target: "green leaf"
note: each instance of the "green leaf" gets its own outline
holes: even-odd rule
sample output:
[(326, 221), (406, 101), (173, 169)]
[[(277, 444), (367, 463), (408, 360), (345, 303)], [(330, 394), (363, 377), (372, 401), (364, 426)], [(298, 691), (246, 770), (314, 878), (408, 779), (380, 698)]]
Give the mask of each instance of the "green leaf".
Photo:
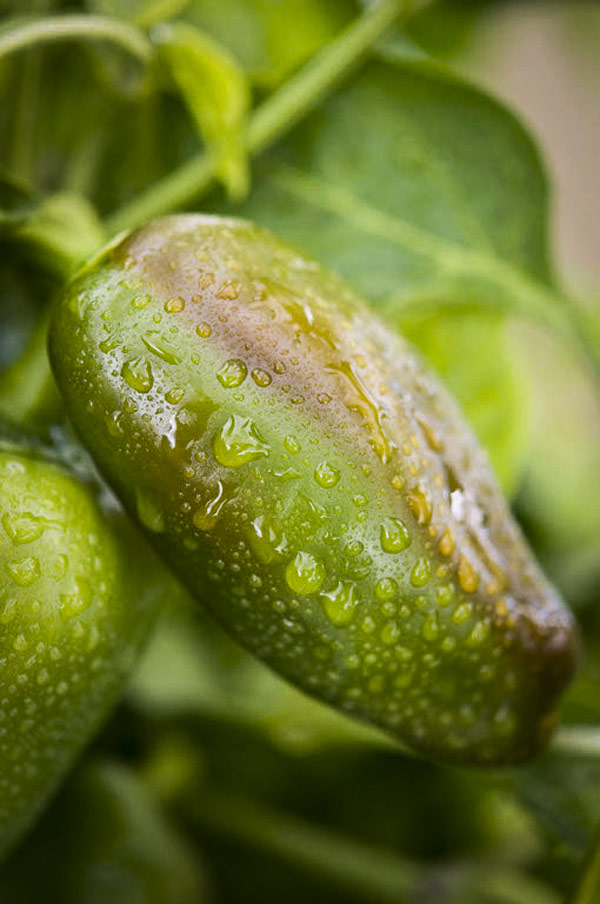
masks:
[[(419, 343), (426, 349), (440, 343), (438, 324), (443, 310), (518, 311), (551, 319), (558, 307), (548, 263), (546, 228), (547, 181), (535, 147), (518, 121), (493, 99), (430, 62), (414, 59), (372, 63), (319, 109), (263, 160), (252, 196), (238, 212), (270, 228), (342, 275), (399, 328), (415, 317), (421, 320)], [(473, 420), (507, 487), (515, 485), (524, 439), (518, 375), (498, 329), (498, 345), (485, 331), (485, 321), (468, 320), (449, 341), (453, 362), (442, 367), (469, 413), (482, 408)], [(483, 413), (492, 382), (507, 391), (506, 406), (494, 419), (492, 399)], [(504, 433), (501, 419), (511, 406), (510, 427)], [(480, 347), (485, 332), (486, 352)]]
[(67, 904), (90, 904), (107, 901), (118, 904), (201, 904), (208, 899), (207, 883), (201, 859), (178, 828), (174, 826), (136, 774), (126, 766), (109, 759), (93, 759), (80, 768), (69, 781), (31, 836), (2, 872), (0, 892), (3, 901), (26, 901), (36, 904), (52, 900)]
[(180, 91), (205, 142), (215, 153), (219, 159), (218, 175), (232, 198), (244, 197), (248, 187), (248, 173), (245, 140), (246, 119), (250, 101), (250, 93), (246, 77), (231, 54), (227, 50), (194, 26), (184, 23), (161, 26), (155, 33), (160, 51), (169, 68), (172, 78)]
[(84, 197), (75, 193), (63, 192), (45, 198), (29, 216), (5, 230), (9, 239), (22, 247), (51, 272), (61, 275), (69, 275), (72, 269), (98, 250), (105, 241), (103, 229), (94, 209)]
[(186, 17), (212, 35), (231, 50), (242, 63), (254, 81), (264, 88), (273, 89), (336, 35), (356, 14), (356, 5), (350, 0), (286, 0), (284, 5), (281, 0), (193, 0)]
[(459, 52), (467, 41), (478, 16), (495, 2), (495, 0), (438, 0), (438, 2), (426, 6), (415, 15), (407, 25), (407, 34), (433, 56), (447, 58)]

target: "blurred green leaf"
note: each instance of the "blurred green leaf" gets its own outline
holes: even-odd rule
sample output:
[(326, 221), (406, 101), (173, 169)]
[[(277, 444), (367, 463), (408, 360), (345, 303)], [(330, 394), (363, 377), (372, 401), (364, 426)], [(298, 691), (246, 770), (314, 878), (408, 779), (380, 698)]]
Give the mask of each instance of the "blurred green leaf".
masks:
[(566, 348), (538, 329), (526, 325), (518, 338), (534, 394), (531, 452), (518, 505), (544, 564), (571, 602), (596, 601), (600, 571), (600, 395), (589, 374)]
[(172, 826), (133, 771), (114, 761), (103, 760), (87, 763), (67, 785), (30, 838), (12, 859), (0, 878), (0, 899), (7, 904), (45, 904), (49, 901), (71, 904), (200, 904), (208, 899), (207, 885), (202, 864), (180, 833)]
[(187, 11), (188, 19), (212, 35), (235, 54), (255, 81), (263, 88), (272, 89), (334, 37), (356, 14), (356, 7), (352, 0), (284, 0), (220, 0), (193, 0)]
[(154, 33), (160, 52), (195, 121), (198, 130), (208, 147), (218, 156), (217, 174), (232, 198), (241, 198), (246, 194), (248, 186), (248, 171), (245, 144), (245, 128), (250, 99), (249, 87), (245, 75), (229, 52), (197, 28), (184, 22), (158, 27)]
[(281, 748), (306, 751), (329, 745), (365, 745), (380, 748), (401, 749), (375, 729), (369, 729), (306, 696), (285, 682), (231, 641), (221, 630), (208, 620), (167, 613), (161, 620), (144, 656), (132, 679), (128, 699), (142, 711), (161, 717), (193, 713), (213, 717), (259, 729)]
[(407, 34), (435, 58), (446, 58), (452, 56), (461, 50), (467, 41), (480, 14), (499, 0), (440, 0), (429, 5), (417, 13), (407, 24)]
[(0, 384), (2, 379), (1, 374), (22, 352), (38, 317), (38, 306), (36, 302), (36, 291), (35, 282), (13, 261), (7, 255), (0, 260)]
[(61, 276), (68, 275), (74, 267), (96, 252), (106, 242), (102, 225), (93, 207), (82, 195), (65, 192), (56, 194), (42, 200), (34, 212), (11, 229), (5, 230), (7, 239), (18, 244), (30, 253), (32, 257), (49, 271)]

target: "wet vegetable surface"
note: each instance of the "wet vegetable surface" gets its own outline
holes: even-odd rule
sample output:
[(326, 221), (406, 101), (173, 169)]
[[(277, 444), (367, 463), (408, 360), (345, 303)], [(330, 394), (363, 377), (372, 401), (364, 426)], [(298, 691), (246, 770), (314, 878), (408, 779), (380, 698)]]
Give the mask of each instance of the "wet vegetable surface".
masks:
[(156, 220), (109, 248), (71, 283), (55, 315), (50, 338), (51, 359), (71, 418), (110, 483), (192, 591), (241, 643), (302, 689), (388, 731), (413, 750), (440, 760), (485, 764), (511, 762), (531, 755), (551, 732), (557, 698), (574, 671), (577, 644), (571, 616), (541, 574), (509, 512), (484, 456), (454, 404), (409, 345), (383, 325), (342, 283), (268, 234), (243, 221), (188, 215)]
[(113, 703), (149, 629), (167, 584), (151, 561), (139, 568), (140, 547), (118, 517), (107, 517), (99, 507), (94, 490), (59, 464), (12, 439), (0, 441), (0, 559), (2, 566), (0, 596), (0, 859), (4, 856), (37, 815)]

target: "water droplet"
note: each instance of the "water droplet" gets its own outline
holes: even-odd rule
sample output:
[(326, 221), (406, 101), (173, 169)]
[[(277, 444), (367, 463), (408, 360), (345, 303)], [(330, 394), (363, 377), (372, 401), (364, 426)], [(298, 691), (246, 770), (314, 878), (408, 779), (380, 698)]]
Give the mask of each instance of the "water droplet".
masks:
[(237, 281), (228, 281), (223, 283), (216, 294), (217, 298), (225, 300), (236, 300), (239, 296), (241, 288), (241, 284)]
[(287, 435), (284, 441), (285, 448), (292, 454), (295, 454), (301, 451), (301, 446), (297, 439), (291, 435)]
[(106, 338), (99, 343), (99, 348), (102, 353), (106, 354), (118, 347), (120, 343), (120, 337), (118, 333), (114, 332), (109, 334)]
[(185, 302), (183, 298), (179, 296), (173, 296), (166, 301), (164, 305), (164, 309), (166, 313), (178, 313), (184, 310)]
[(12, 621), (17, 613), (18, 602), (15, 597), (4, 602), (3, 606), (0, 610), (0, 624), (7, 625)]
[(385, 465), (389, 460), (391, 453), (391, 446), (384, 429), (383, 425), (386, 414), (385, 410), (378, 405), (369, 388), (349, 361), (343, 361), (338, 365), (331, 365), (326, 372), (339, 374), (344, 378), (347, 398), (346, 404), (349, 410), (356, 412), (360, 416), (371, 436), (369, 442), (380, 459)]
[(364, 618), (361, 624), (362, 631), (368, 635), (373, 633), (376, 629), (376, 624), (374, 620), (371, 616), (367, 615)]
[(389, 577), (383, 577), (375, 584), (375, 594), (378, 599), (383, 602), (393, 599), (398, 590), (398, 586), (395, 580)]
[(422, 557), (416, 561), (411, 571), (410, 578), (411, 584), (416, 587), (422, 587), (427, 584), (431, 577), (430, 563), (426, 558)]
[(439, 617), (437, 612), (432, 612), (425, 616), (422, 627), (422, 635), (425, 640), (432, 643), (437, 637), (439, 632)]
[(240, 386), (244, 381), (247, 375), (247, 365), (240, 359), (228, 359), (217, 372), (216, 376), (218, 380), (223, 387), (228, 389)]
[(174, 387), (165, 392), (165, 400), (170, 404), (176, 405), (181, 401), (185, 393), (185, 390), (179, 387)]
[(326, 574), (324, 567), (313, 555), (307, 552), (300, 551), (288, 565), (285, 574), (287, 582), (292, 591), (300, 595), (306, 595), (317, 591), (322, 584)]
[(454, 587), (450, 584), (439, 586), (436, 592), (437, 601), (440, 607), (446, 607), (453, 601), (455, 592)]
[(149, 530), (155, 532), (163, 532), (166, 527), (164, 516), (158, 504), (151, 495), (139, 489), (136, 493), (136, 502), (137, 512), (140, 522)]
[(30, 513), (22, 512), (6, 512), (2, 517), (2, 524), (8, 536), (14, 545), (20, 545), (28, 543), (38, 539), (44, 531), (45, 525), (44, 520)]
[(454, 539), (450, 530), (446, 528), (439, 542), (439, 549), (441, 554), (446, 557), (449, 557), (452, 553), (454, 549)]
[(149, 330), (142, 336), (142, 340), (147, 349), (169, 365), (176, 365), (181, 363), (181, 357), (165, 338), (160, 335), (157, 330)]
[(215, 438), (213, 444), (213, 449), (217, 462), (225, 467), (232, 468), (237, 468), (262, 457), (267, 457), (269, 453), (269, 447), (264, 441), (255, 423), (249, 418), (231, 414)]
[(197, 325), (196, 330), (197, 335), (202, 338), (209, 338), (212, 333), (212, 329), (209, 323), (202, 321)]
[(59, 594), (59, 613), (63, 621), (67, 621), (75, 617), (87, 609), (90, 603), (89, 591), (82, 587), (78, 587), (76, 592), (69, 594)]
[(66, 575), (69, 563), (68, 557), (64, 554), (59, 553), (54, 560), (52, 572), (52, 577), (57, 581), (62, 580)]
[(28, 645), (25, 636), (21, 632), (15, 639), (13, 643), (13, 647), (16, 651), (21, 652), (26, 649)]
[(384, 644), (388, 645), (392, 645), (398, 640), (400, 633), (397, 623), (393, 621), (388, 621), (381, 631), (381, 639)]
[(466, 645), (470, 647), (476, 647), (482, 644), (486, 640), (490, 633), (490, 623), (485, 621), (479, 621), (474, 626), (466, 640)]
[(129, 386), (137, 392), (146, 393), (150, 391), (154, 382), (154, 378), (150, 364), (142, 357), (125, 362), (122, 367), (121, 374)]
[(354, 617), (355, 613), (354, 611), (358, 603), (358, 599), (355, 584), (347, 581), (340, 581), (332, 591), (321, 593), (321, 598), (327, 615), (334, 625), (341, 627), (350, 624)]
[(6, 564), (6, 569), (16, 584), (23, 587), (29, 586), (36, 582), (41, 576), (40, 562), (36, 557), (28, 556), (21, 559)]
[(209, 531), (213, 529), (217, 522), (222, 509), (229, 497), (226, 495), (223, 483), (219, 480), (216, 487), (214, 495), (199, 509), (194, 513), (193, 520), (194, 526), (200, 530), (205, 531)]
[(249, 538), (251, 549), (262, 564), (267, 564), (285, 554), (288, 547), (287, 539), (284, 532), (275, 521), (268, 516), (262, 515), (252, 521)]
[(326, 461), (322, 461), (316, 468), (314, 472), (314, 479), (322, 488), (330, 488), (336, 485), (340, 478), (340, 471)]
[(152, 300), (152, 296), (148, 294), (137, 294), (132, 300), (131, 304), (133, 308), (137, 310), (141, 310), (145, 308)]
[(359, 555), (364, 549), (364, 545), (361, 541), (356, 539), (351, 539), (346, 545), (344, 549), (344, 554), (349, 557), (353, 558)]
[(256, 368), (251, 371), (251, 376), (256, 385), (260, 387), (265, 387), (269, 386), (272, 381), (272, 376), (265, 370), (260, 368)]
[(472, 608), (470, 604), (462, 601), (454, 610), (451, 619), (455, 625), (459, 625), (470, 619), (472, 612)]
[(391, 517), (383, 522), (380, 529), (380, 543), (382, 548), (386, 553), (395, 554), (407, 549), (411, 542), (411, 538), (406, 526), (400, 519)]
[(432, 506), (431, 501), (423, 489), (419, 486), (414, 489), (408, 496), (408, 503), (410, 508), (418, 523), (424, 525), (430, 522), (432, 514)]
[(467, 593), (474, 593), (477, 589), (479, 581), (478, 577), (470, 561), (465, 557), (461, 555), (458, 566), (458, 577), (459, 583), (463, 591)]

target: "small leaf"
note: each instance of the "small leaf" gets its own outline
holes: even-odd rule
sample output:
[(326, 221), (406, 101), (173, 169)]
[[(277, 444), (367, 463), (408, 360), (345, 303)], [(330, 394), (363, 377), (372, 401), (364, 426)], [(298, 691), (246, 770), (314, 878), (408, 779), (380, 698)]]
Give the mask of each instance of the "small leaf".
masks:
[(155, 36), (162, 56), (169, 68), (172, 77), (182, 95), (205, 142), (216, 154), (219, 162), (218, 175), (232, 198), (241, 198), (246, 194), (248, 186), (248, 171), (245, 147), (245, 132), (247, 112), (250, 104), (250, 94), (246, 77), (235, 60), (227, 50), (194, 26), (184, 23), (177, 23), (156, 29)]
[(104, 241), (104, 235), (102, 226), (92, 206), (83, 196), (74, 193), (62, 192), (51, 196), (43, 200), (33, 214), (15, 226), (9, 233), (9, 237), (27, 250), (51, 272), (57, 272), (62, 275), (67, 274), (78, 264), (97, 251)]

